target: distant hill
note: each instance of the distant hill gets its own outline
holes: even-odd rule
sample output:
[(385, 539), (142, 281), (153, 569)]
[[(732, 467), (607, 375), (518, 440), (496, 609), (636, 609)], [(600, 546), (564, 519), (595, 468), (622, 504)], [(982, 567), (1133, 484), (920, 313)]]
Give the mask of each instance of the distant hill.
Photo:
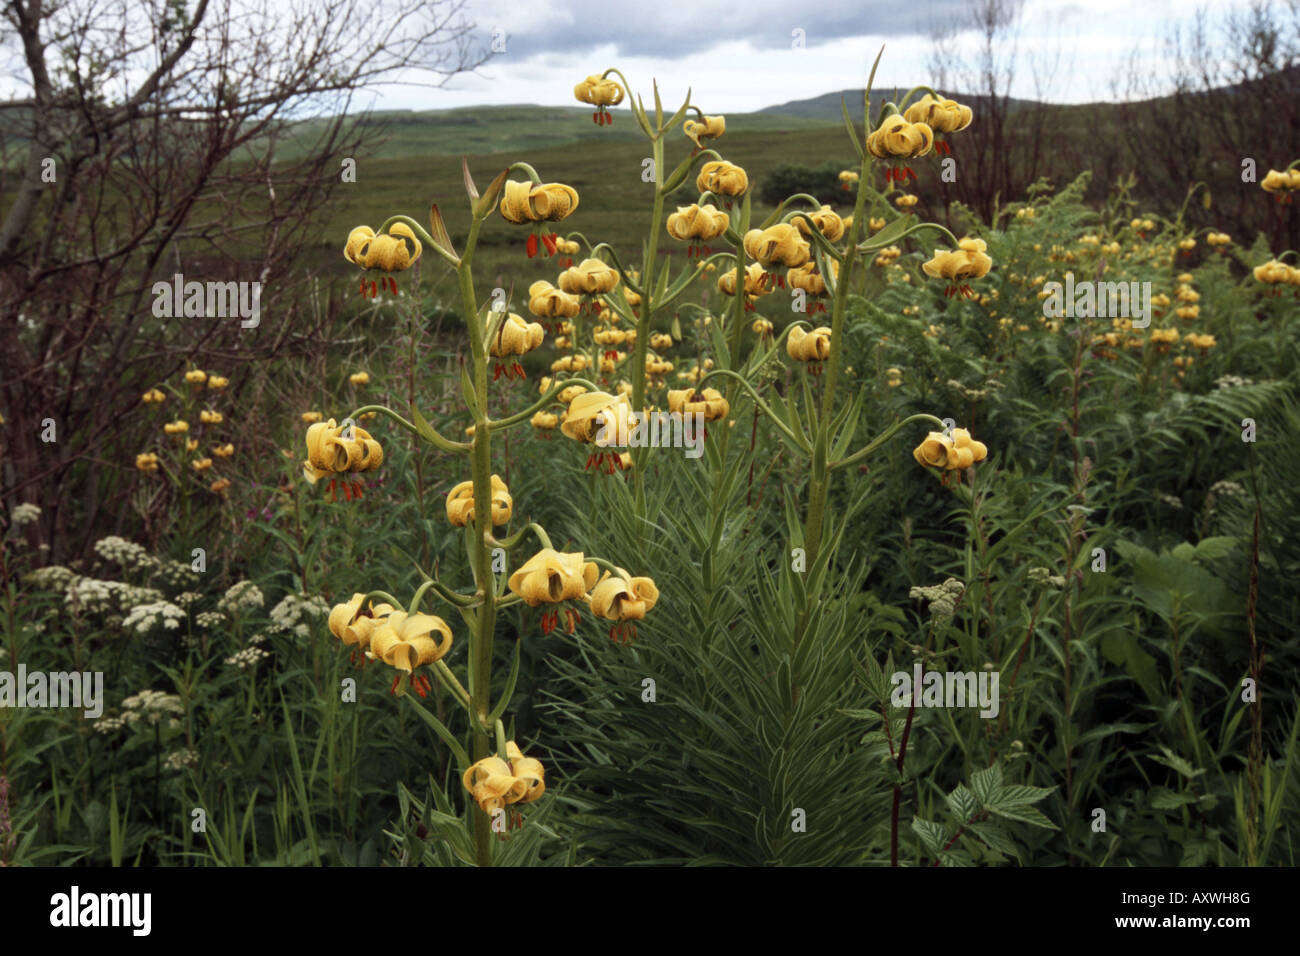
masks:
[[(766, 107), (751, 116), (785, 116), (807, 120), (834, 123), (842, 123), (841, 99), (846, 103), (855, 122), (859, 121), (864, 90), (860, 88), (830, 92), (814, 97)], [(883, 103), (906, 95), (909, 88), (875, 90), (872, 95), (871, 110), (873, 119)], [(1009, 112), (1014, 112), (1025, 107), (1035, 105), (1033, 101), (1013, 99), (1009, 101)], [(950, 98), (967, 103), (977, 98), (964, 94), (944, 94)]]
[[(592, 109), (580, 107), (555, 107), (532, 105), (504, 105), (425, 111), (385, 111), (357, 117), (352, 123), (373, 148), (361, 151), (390, 158), (438, 155), (483, 155), (509, 150), (523, 154), (530, 150), (568, 144), (581, 148), (584, 144), (617, 141), (643, 141), (643, 136), (628, 109), (615, 108), (613, 126), (597, 126), (591, 122)], [(837, 106), (835, 115), (829, 121), (819, 117), (799, 117), (777, 112), (727, 114), (727, 132), (790, 131), (819, 128), (842, 123)], [(328, 120), (311, 118), (295, 124), (279, 137), (277, 155), (286, 161), (307, 150), (324, 133)]]

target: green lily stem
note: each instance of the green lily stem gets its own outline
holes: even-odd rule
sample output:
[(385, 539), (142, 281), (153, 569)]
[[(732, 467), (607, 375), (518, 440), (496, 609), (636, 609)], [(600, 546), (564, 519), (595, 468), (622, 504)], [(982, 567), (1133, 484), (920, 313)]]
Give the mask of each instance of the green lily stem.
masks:
[(452, 250), (445, 249), (430, 235), (426, 229), (413, 219), (404, 215), (395, 215), (384, 221), (377, 232), (378, 236), (385, 234), (393, 224), (400, 222), (408, 226), (420, 241), (431, 248), (453, 267), (459, 267), (460, 261)]
[(372, 404), (360, 407), (347, 416), (355, 422), (359, 422), (361, 415), (373, 412), (383, 414), (393, 419), (402, 427), (413, 434), (419, 435), (419, 431), (416, 426), (388, 407), (381, 405)]
[(460, 682), (444, 661), (440, 660), (433, 664), (434, 673), (453, 695), (462, 707), (466, 708), (467, 713), (470, 709), (470, 698), (469, 693)]
[(380, 598), (394, 607), (401, 607), (402, 602), (392, 595), (385, 591), (381, 590), (372, 590), (365, 595), (364, 601), (369, 602), (376, 598)]
[(866, 182), (869, 178), (870, 154), (865, 151), (862, 160), (852, 222), (840, 274), (836, 279), (832, 310), (830, 353), (826, 366), (821, 412), (816, 425), (817, 433), (814, 439), (813, 466), (809, 481), (804, 536), (804, 544), (808, 565), (815, 565), (819, 555), (829, 491), (829, 471), (825, 456), (833, 416), (834, 402), (843, 351), (844, 326), (849, 291), (858, 254), (857, 246), (863, 227), (863, 217), (866, 205)]
[(900, 421), (875, 438), (867, 445), (858, 451), (838, 461), (828, 463), (828, 467), (832, 470), (853, 465), (867, 457), (880, 446), (891, 439), (904, 427), (914, 422), (927, 421), (936, 425), (941, 429), (945, 426), (943, 421), (932, 415), (921, 413), (909, 417)]
[[(475, 502), (491, 502), (491, 433), (488, 416), (488, 355), (480, 322), (471, 265), (484, 218), (473, 218), (457, 273), (463, 315), (471, 345), (475, 399), (475, 430), (471, 451), (473, 489)], [(470, 651), (473, 661), (469, 702), (472, 730), (472, 752), (475, 762), (489, 755), (490, 743), (483, 726), (490, 711), (492, 646), (496, 614), (495, 579), (491, 571), (490, 531), (473, 528), (471, 555), (475, 586), (483, 601), (478, 607)], [(477, 861), (480, 866), (490, 866), (492, 861), (491, 819), (476, 805), (471, 810)]]
[(490, 430), (498, 430), (509, 427), (529, 419), (536, 413), (552, 403), (560, 392), (573, 385), (581, 385), (592, 391), (601, 391), (598, 386), (586, 379), (580, 378), (570, 378), (555, 381), (545, 395), (531, 406), (524, 410), (504, 418), (490, 421), (488, 426)]
[(530, 531), (536, 535), (544, 549), (554, 549), (551, 541), (545, 530), (538, 523), (530, 522), (523, 528), (511, 535), (503, 539), (492, 538), (489, 544), (509, 550), (513, 549), (522, 539), (525, 534)]
[[(645, 364), (649, 345), (649, 333), (655, 305), (653, 295), (659, 235), (663, 227), (662, 219), (664, 198), (662, 169), (664, 158), (662, 138), (657, 136), (652, 142), (655, 179), (655, 187), (648, 245), (640, 277), (643, 290), (640, 315), (637, 322), (637, 337), (633, 359), (632, 378), (633, 389), (632, 406), (635, 411), (645, 408), (646, 376)], [(646, 513), (644, 477), (647, 448), (634, 449), (635, 514), (638, 519), (638, 530), (643, 526)]]
[(606, 559), (595, 556), (588, 555), (585, 560), (591, 562), (617, 576), (624, 577), (625, 571)]
[(715, 369), (701, 379), (698, 387), (702, 389), (705, 381), (719, 375), (735, 379), (757, 405), (794, 447), (807, 455), (811, 456), (812, 450), (804, 439), (794, 433), (758, 394), (744, 377), (728, 369)]

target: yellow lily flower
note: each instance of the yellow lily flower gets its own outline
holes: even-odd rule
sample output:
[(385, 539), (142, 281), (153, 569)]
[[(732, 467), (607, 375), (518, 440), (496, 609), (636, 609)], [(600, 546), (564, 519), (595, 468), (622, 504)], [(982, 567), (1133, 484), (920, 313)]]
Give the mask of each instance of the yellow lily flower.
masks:
[(603, 79), (596, 74), (588, 77), (574, 88), (575, 98), (580, 102), (600, 107), (617, 106), (624, 99), (624, 91), (620, 84), (612, 79)]
[(902, 194), (896, 198), (895, 203), (899, 208), (908, 209), (912, 208), (918, 203), (919, 199), (916, 195), (910, 194)]
[[(787, 274), (787, 283), (792, 288), (802, 289), (810, 295), (815, 296), (823, 295), (828, 291), (823, 277), (817, 269), (816, 262), (811, 260), (800, 266), (789, 270)], [(832, 259), (831, 264), (834, 274), (838, 276), (838, 263)]]
[(186, 452), (192, 452), (197, 450), (199, 443), (197, 439), (189, 439), (186, 443)]
[[(561, 428), (563, 434), (572, 439), (585, 443), (595, 443), (602, 447), (627, 445), (630, 433), (635, 424), (636, 418), (626, 397), (602, 392), (586, 392), (573, 399)], [(605, 438), (599, 438), (603, 428), (605, 432)]]
[(652, 333), (650, 340), (650, 347), (656, 350), (664, 350), (673, 347), (673, 340), (671, 335), (664, 333)]
[(521, 800), (528, 791), (530, 782), (515, 776), (511, 767), (506, 761), (495, 755), (481, 759), (468, 768), (462, 778), (463, 785), (484, 813), (490, 816), (496, 811)]
[[(462, 481), (452, 489), (446, 499), (446, 513), (449, 521), (453, 526), (462, 527), (469, 521), (475, 520), (475, 504), (473, 496), (473, 481)], [(491, 520), (493, 525), (503, 525), (508, 523), (512, 514), (512, 498), (504, 481), (498, 475), (491, 475)]]
[(539, 411), (532, 416), (530, 422), (533, 427), (541, 431), (549, 431), (554, 429), (558, 423), (558, 416), (553, 413), (543, 411)]
[(157, 455), (153, 453), (142, 453), (136, 455), (136, 466), (138, 470), (145, 472), (156, 472), (159, 468), (159, 460)]
[(530, 285), (528, 291), (529, 298), (528, 307), (531, 313), (541, 318), (571, 318), (577, 315), (581, 306), (580, 300), (574, 295), (560, 290), (545, 280), (538, 280)]
[(369, 651), (372, 631), (397, 609), (387, 603), (376, 605), (372, 602), (368, 610), (362, 611), (361, 607), (365, 595), (357, 593), (345, 604), (336, 605), (330, 612), (328, 623), (331, 633), (346, 645), (354, 645), (362, 651)]
[(761, 336), (770, 336), (773, 331), (773, 324), (768, 320), (762, 317), (755, 319), (751, 326), (752, 331)]
[(217, 457), (226, 458), (231, 457), (234, 453), (235, 450), (233, 444), (229, 443), (221, 446), (217, 446), (212, 449), (212, 454)]
[(580, 385), (573, 385), (562, 390), (557, 394), (556, 398), (560, 403), (568, 405), (572, 402), (579, 396), (587, 392), (587, 387)]
[(543, 764), (534, 758), (525, 757), (513, 740), (507, 742), (507, 754), (513, 775), (527, 784), (526, 794), (519, 798), (519, 803), (530, 803), (542, 796), (545, 791)]
[(729, 224), (729, 215), (710, 204), (700, 205), (679, 206), (676, 212), (670, 215), (667, 220), (666, 230), (672, 238), (680, 240), (698, 239), (707, 241), (716, 238), (725, 232)]
[(1300, 169), (1295, 169), (1284, 171), (1270, 169), (1260, 184), (1262, 189), (1270, 193), (1285, 192), (1300, 190)]
[(232, 484), (229, 478), (220, 478), (212, 483), (208, 488), (212, 493), (221, 494), (225, 492)]
[[(830, 242), (837, 242), (845, 233), (844, 220), (828, 205), (822, 205), (819, 210), (809, 213), (808, 218), (812, 220), (821, 234)], [(807, 222), (804, 218), (800, 217), (793, 221), (802, 235), (807, 236), (811, 234), (811, 229)]]
[(206, 381), (207, 375), (203, 370), (193, 369), (185, 373), (185, 381), (190, 384), (201, 385)]
[(607, 571), (591, 590), (590, 605), (593, 614), (607, 620), (622, 621), (643, 619), (645, 615), (657, 602), (659, 592), (652, 579), (645, 577), (632, 577), (620, 569), (621, 576), (611, 575)]
[(963, 238), (959, 243), (959, 249), (954, 251), (938, 249), (932, 259), (922, 264), (922, 268), (930, 277), (941, 277), (951, 281), (963, 278), (981, 278), (987, 274), (992, 265), (992, 259), (985, 253), (986, 243), (982, 239)]
[(764, 230), (752, 229), (746, 233), (743, 240), (744, 249), (751, 258), (769, 268), (779, 265), (791, 267), (799, 266), (809, 261), (811, 253), (808, 241), (802, 237), (797, 229), (788, 223), (778, 223)]
[(743, 195), (748, 189), (748, 176), (741, 167), (723, 160), (707, 162), (702, 166), (696, 182), (699, 193), (710, 191), (717, 195), (736, 197)]
[(160, 389), (153, 388), (142, 395), (142, 403), (149, 404), (161, 403), (165, 401), (166, 395)]
[(830, 355), (832, 328), (823, 326), (808, 332), (801, 327), (793, 326), (786, 341), (787, 353), (794, 360), (808, 362), (818, 362), (826, 360)]
[(369, 384), (370, 378), (368, 372), (360, 371), (361, 372), (352, 373), (349, 377), (350, 384), (357, 386)]
[(210, 375), (207, 381), (207, 387), (212, 390), (221, 390), (227, 387), (229, 383), (228, 378), (216, 375)]
[(191, 466), (197, 472), (202, 472), (211, 468), (213, 464), (213, 460), (207, 457), (192, 461)]
[(558, 253), (568, 256), (576, 255), (580, 250), (580, 243), (576, 240), (571, 240), (559, 238), (556, 241), (556, 249)]
[(1268, 284), (1285, 283), (1291, 283), (1291, 274), (1294, 270), (1287, 264), (1275, 259), (1254, 268), (1253, 275), (1257, 281)]
[[(434, 615), (419, 613), (409, 616), (405, 611), (394, 610), (370, 633), (370, 652), (385, 663), (407, 673), (412, 673), (416, 667), (436, 662), (448, 652), (452, 644), (452, 633), (445, 621)], [(443, 639), (436, 642), (430, 635), (436, 631)]]
[(717, 389), (707, 388), (699, 392), (692, 388), (683, 390), (669, 390), (667, 397), (670, 412), (686, 415), (702, 414), (706, 422), (715, 421), (729, 416), (730, 407), (725, 397)]
[(686, 136), (694, 142), (697, 148), (702, 148), (702, 140), (715, 140), (721, 137), (725, 131), (725, 116), (703, 116), (700, 122), (689, 119), (683, 123), (683, 130)]
[(1189, 334), (1183, 339), (1187, 344), (1204, 352), (1215, 346), (1216, 342), (1215, 337), (1210, 334)]
[[(744, 291), (747, 297), (757, 297), (770, 294), (772, 289), (764, 277), (765, 271), (761, 263), (753, 262), (746, 269), (744, 283)], [(722, 294), (730, 296), (735, 295), (735, 273), (734, 268), (725, 271), (720, 274), (717, 284), (717, 288)]]
[(163, 425), (164, 432), (168, 434), (183, 434), (188, 432), (189, 426), (187, 422), (183, 420), (177, 420), (171, 423)]
[(509, 577), (509, 589), (532, 608), (544, 604), (556, 604), (568, 600), (581, 600), (598, 579), (599, 569), (593, 562), (585, 562), (583, 553), (563, 553), (547, 548), (538, 552)]
[(866, 138), (866, 147), (873, 156), (879, 159), (883, 159), (891, 157), (908, 158), (923, 156), (932, 149), (934, 138), (934, 133), (931, 127), (923, 122), (911, 123), (903, 116), (896, 114), (886, 118), (876, 130)]
[(223, 417), (221, 413), (205, 409), (200, 411), (200, 419), (203, 424), (218, 424), (223, 421)]
[(310, 424), (320, 422), (322, 418), (321, 413), (317, 411), (309, 411), (301, 413), (301, 418), (302, 422)]
[(619, 282), (619, 273), (615, 268), (596, 259), (588, 258), (578, 265), (570, 268), (561, 273), (558, 280), (560, 289), (564, 292), (572, 294), (586, 294), (590, 295), (609, 293)]
[(590, 359), (584, 354), (578, 353), (576, 354), (564, 356), (552, 363), (551, 367), (551, 371), (556, 372), (580, 372), (585, 370), (590, 364)]
[(358, 426), (353, 426), (353, 436), (349, 438), (344, 437), (344, 429), (331, 419), (326, 422), (319, 422), (310, 426), (307, 431), (308, 460), (304, 464), (304, 475), (311, 484), (328, 474), (371, 471), (381, 466), (384, 457), (382, 447), (366, 430)]
[(509, 313), (507, 317), (501, 324), (489, 343), (489, 353), (495, 357), (501, 357), (524, 354), (540, 346), (545, 338), (545, 331), (540, 323), (527, 323), (519, 314)]
[(345, 245), (344, 255), (347, 260), (366, 269), (378, 269), (384, 272), (404, 271), (412, 266), (422, 255), (422, 245), (408, 225), (399, 222), (393, 224), (387, 234), (377, 235), (369, 226), (360, 226), (350, 232)]
[(559, 221), (568, 217), (579, 205), (579, 195), (572, 187), (557, 183), (534, 184), (530, 182), (507, 181), (499, 208), (503, 218), (514, 224), (545, 221)]
[(975, 462), (984, 460), (987, 455), (987, 448), (982, 442), (974, 441), (967, 429), (953, 429), (952, 435), (948, 436), (941, 432), (929, 432), (925, 440), (914, 450), (914, 457), (922, 466), (939, 467), (949, 470), (965, 469)]
[(972, 109), (949, 99), (939, 99), (927, 93), (904, 112), (904, 118), (910, 122), (926, 124), (936, 132), (951, 132), (963, 130), (972, 122), (973, 116)]

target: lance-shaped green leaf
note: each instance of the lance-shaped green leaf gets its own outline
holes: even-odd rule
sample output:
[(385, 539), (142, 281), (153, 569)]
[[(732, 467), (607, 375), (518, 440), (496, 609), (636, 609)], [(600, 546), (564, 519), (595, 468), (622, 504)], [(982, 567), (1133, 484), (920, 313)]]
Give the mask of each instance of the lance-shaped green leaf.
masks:
[(501, 171), (492, 181), (486, 191), (474, 204), (473, 213), (477, 219), (485, 219), (495, 209), (503, 191), (509, 175), (509, 168)]
[(502, 716), (509, 704), (513, 695), (519, 673), (522, 641), (516, 641), (515, 653), (511, 668), (501, 697), (494, 706), (488, 716), (487, 723), (492, 724)]
[[(688, 156), (675, 168), (661, 188), (661, 193), (666, 196), (676, 190), (685, 180), (693, 166), (699, 160), (709, 156), (719, 161), (722, 157), (713, 149), (704, 149), (698, 153)], [(703, 195), (699, 201), (703, 202)]]
[(858, 250), (862, 252), (874, 251), (889, 245), (901, 238), (910, 228), (916, 225), (910, 215), (903, 215), (889, 223), (878, 232), (868, 237), (858, 245)]
[(658, 131), (662, 133), (664, 129), (663, 124), (663, 111), (661, 99), (657, 84), (657, 78), (652, 78), (652, 86), (654, 98), (656, 115), (655, 120)]
[(405, 699), (415, 707), (417, 713), (423, 721), (435, 731), (448, 747), (456, 758), (462, 770), (467, 769), (471, 763), (469, 756), (456, 738), (440, 720), (428, 711), (410, 695), (405, 695)]
[(838, 258), (828, 255), (819, 247), (814, 247), (814, 256), (818, 270), (826, 287), (828, 296), (834, 297), (838, 281), (836, 272), (833, 263), (837, 266), (842, 262)]
[(637, 93), (637, 104), (633, 109), (634, 115), (639, 125), (648, 138), (652, 140), (657, 137), (649, 122), (641, 95)]
[(864, 158), (865, 151), (863, 145), (865, 138), (859, 138), (856, 128), (851, 118), (845, 101), (842, 96), (841, 101), (842, 114), (845, 126), (848, 132), (849, 137), (860, 160)]
[(836, 435), (831, 453), (832, 461), (842, 458), (847, 452), (853, 440), (857, 424), (863, 405), (867, 390), (861, 388), (855, 396), (853, 401), (845, 405), (832, 428)]
[(430, 234), (437, 245), (459, 260), (459, 255), (455, 252), (454, 245), (436, 203), (432, 203), (430, 210), (430, 220), (431, 230)]
[(422, 415), (416, 406), (412, 405), (411, 410), (413, 423), (417, 433), (421, 438), (444, 451), (454, 452), (465, 451), (470, 447), (468, 444), (447, 439), (439, 433), (433, 427)]
[[(653, 299), (656, 310), (667, 307), (685, 292), (693, 280), (702, 274), (703, 270), (687, 266), (672, 283)], [(660, 271), (665, 278), (668, 271), (666, 267)]]
[(682, 120), (685, 114), (690, 107), (690, 102), (691, 88), (688, 87), (687, 95), (683, 104), (669, 120), (667, 124), (664, 128), (665, 132), (670, 130)]
[(467, 194), (472, 204), (480, 198), (480, 195), (469, 170), (466, 156), (462, 154), (462, 169), (464, 182)]
[(472, 379), (465, 364), (462, 364), (460, 369), (462, 393), (462, 396), (467, 406), (477, 420), (479, 413), (476, 390)]

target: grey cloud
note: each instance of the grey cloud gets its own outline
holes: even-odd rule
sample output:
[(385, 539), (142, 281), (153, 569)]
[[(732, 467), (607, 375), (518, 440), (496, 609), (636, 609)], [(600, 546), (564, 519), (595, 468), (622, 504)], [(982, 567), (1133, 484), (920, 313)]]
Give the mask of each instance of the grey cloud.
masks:
[(505, 29), (512, 53), (582, 53), (613, 43), (617, 56), (676, 57), (702, 52), (728, 41), (746, 41), (759, 50), (791, 49), (795, 29), (802, 30), (804, 47), (811, 48), (840, 39), (862, 36), (928, 35), (934, 25), (963, 18), (970, 5), (964, 0), (820, 0), (816, 3), (792, 3), (787, 0), (740, 0), (735, 4), (702, 4), (685, 0), (634, 0), (633, 4), (611, 0), (560, 0), (547, 4), (541, 26), (511, 30), (509, 15), (471, 5), (467, 14), (486, 33), (499, 26)]

